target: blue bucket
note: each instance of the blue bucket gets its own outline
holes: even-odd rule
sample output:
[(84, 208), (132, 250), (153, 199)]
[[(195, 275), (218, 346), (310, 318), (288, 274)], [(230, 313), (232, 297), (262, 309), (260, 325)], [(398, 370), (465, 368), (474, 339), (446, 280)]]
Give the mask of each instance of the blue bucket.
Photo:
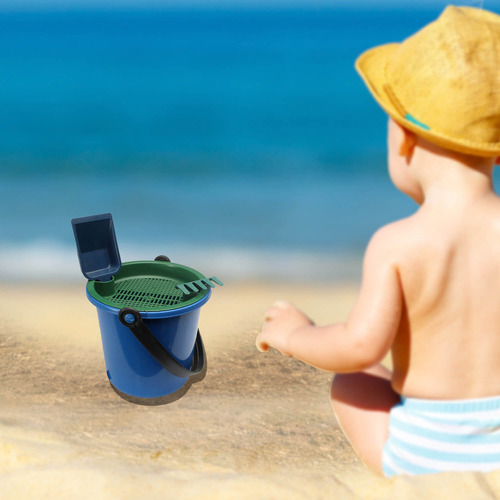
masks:
[[(156, 399), (166, 397), (178, 392), (188, 381), (190, 377), (199, 373), (185, 374), (188, 376), (177, 376), (162, 365), (119, 318), (120, 309), (108, 306), (96, 300), (87, 291), (87, 297), (97, 308), (107, 375), (112, 386), (119, 393), (136, 398)], [(198, 332), (198, 322), (201, 306), (207, 302), (210, 297), (210, 289), (205, 297), (191, 305), (168, 311), (140, 312), (143, 322), (158, 341), (180, 365), (189, 371), (193, 362), (193, 356), (198, 339), (198, 349), (203, 349), (201, 337)]]
[(152, 261), (140, 261), (123, 263), (119, 272), (107, 281), (90, 280), (87, 284), (87, 298), (97, 309), (107, 374), (112, 387), (123, 398), (135, 403), (148, 405), (169, 403), (181, 397), (193, 383), (202, 380), (206, 371), (206, 357), (202, 339), (198, 329), (198, 321), (201, 307), (209, 300), (214, 283), (223, 284), (216, 278), (206, 278), (197, 271), (183, 265), (171, 263), (166, 257), (161, 256)]
[(111, 385), (119, 395), (130, 401), (142, 404), (162, 404), (176, 400), (186, 392), (192, 383), (202, 379), (206, 371), (206, 356), (198, 325), (200, 307), (208, 301), (214, 284), (223, 285), (216, 277), (207, 278), (197, 271), (186, 266), (172, 263), (168, 257), (160, 255), (153, 261), (121, 262), (111, 213), (71, 219), (82, 273), (89, 279), (87, 285), (87, 297), (97, 308), (107, 373)]
[[(172, 367), (165, 366), (131, 330), (126, 324), (134, 318), (119, 318), (120, 309), (103, 304), (87, 293), (87, 297), (97, 310), (107, 374), (112, 387), (122, 396), (135, 402), (132, 398), (147, 399), (162, 399), (166, 401), (143, 401), (142, 404), (159, 404), (177, 399), (176, 395), (181, 396), (191, 385), (182, 390), (191, 378), (206, 370), (204, 348), (198, 329), (198, 323), (201, 306), (207, 302), (211, 294), (210, 288), (204, 297), (193, 304), (175, 309), (162, 311), (140, 311), (142, 322), (159, 343), (184, 370), (177, 374), (173, 373)], [(193, 367), (193, 356), (196, 356), (196, 363)]]

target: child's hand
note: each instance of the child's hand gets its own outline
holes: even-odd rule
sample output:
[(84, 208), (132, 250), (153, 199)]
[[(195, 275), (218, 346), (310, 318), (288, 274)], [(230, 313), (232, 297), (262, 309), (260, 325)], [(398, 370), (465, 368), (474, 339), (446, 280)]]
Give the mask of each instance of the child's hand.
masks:
[(273, 347), (286, 356), (290, 356), (289, 347), (289, 339), (292, 332), (304, 326), (310, 326), (314, 324), (306, 315), (287, 302), (283, 301), (277, 301), (273, 306), (266, 311), (265, 316), (264, 324), (261, 331), (256, 340), (256, 346), (261, 352), (268, 351), (269, 347)]

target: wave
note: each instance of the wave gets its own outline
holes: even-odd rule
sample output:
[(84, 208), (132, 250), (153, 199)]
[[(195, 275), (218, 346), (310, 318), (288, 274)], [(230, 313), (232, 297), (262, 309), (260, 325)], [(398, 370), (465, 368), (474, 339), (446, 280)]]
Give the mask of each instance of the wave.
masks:
[[(232, 247), (227, 246), (198, 249), (192, 247), (172, 246), (168, 256), (172, 261), (196, 269), (208, 277), (216, 276), (224, 282), (247, 281), (312, 282), (355, 281), (360, 279), (361, 261), (361, 254), (337, 253), (291, 249), (272, 249)], [(79, 282), (85, 279), (80, 270), (76, 249), (55, 242), (39, 240), (21, 245), (0, 245), (0, 279), (4, 282)], [(123, 262), (138, 260), (152, 260), (158, 255), (163, 253), (161, 249), (150, 246), (135, 247), (126, 244), (120, 249)]]

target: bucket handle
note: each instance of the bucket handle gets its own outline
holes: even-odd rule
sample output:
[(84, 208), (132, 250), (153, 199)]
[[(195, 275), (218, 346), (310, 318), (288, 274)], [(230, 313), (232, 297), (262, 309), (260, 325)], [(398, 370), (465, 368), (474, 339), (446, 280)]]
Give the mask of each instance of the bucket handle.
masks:
[(178, 377), (184, 378), (199, 374), (204, 368), (206, 355), (202, 339), (199, 330), (198, 330), (190, 369), (185, 368), (169, 353), (153, 334), (144, 322), (139, 311), (129, 307), (124, 307), (119, 312), (118, 317), (120, 322), (129, 329), (153, 357), (169, 372)]

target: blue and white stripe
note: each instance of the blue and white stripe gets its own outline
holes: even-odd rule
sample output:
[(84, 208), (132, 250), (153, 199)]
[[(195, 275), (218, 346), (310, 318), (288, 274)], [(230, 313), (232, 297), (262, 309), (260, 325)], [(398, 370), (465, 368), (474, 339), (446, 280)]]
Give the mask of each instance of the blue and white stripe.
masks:
[(388, 477), (398, 474), (414, 475), (450, 471), (488, 471), (500, 469), (500, 397), (450, 401), (426, 400), (403, 397), (400, 403), (392, 408), (390, 414), (389, 437), (384, 448), (382, 458), (384, 473)]

